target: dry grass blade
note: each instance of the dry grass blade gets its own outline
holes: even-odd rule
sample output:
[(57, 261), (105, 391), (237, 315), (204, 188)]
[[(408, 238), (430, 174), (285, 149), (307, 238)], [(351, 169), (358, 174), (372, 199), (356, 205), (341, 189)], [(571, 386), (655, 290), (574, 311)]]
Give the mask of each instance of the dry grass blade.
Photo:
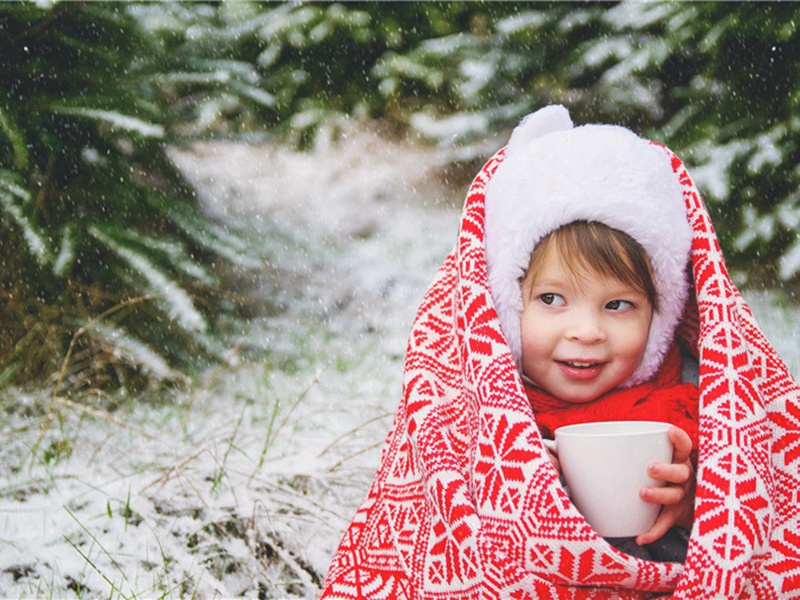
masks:
[(331, 473), (339, 468), (344, 464), (349, 461), (359, 456), (382, 446), (384, 442), (381, 440), (380, 442), (373, 444), (362, 449), (343, 458), (328, 469), (327, 472)]
[(272, 442), (287, 423), (292, 414), (297, 407), (319, 381), (325, 370), (324, 368), (318, 371), (310, 382), (295, 399), (279, 424), (275, 428), (270, 425), (261, 453), (260, 458), (254, 470), (247, 481), (249, 486), (264, 463), (266, 454)]
[(317, 456), (321, 458), (323, 456), (343, 440), (355, 434), (367, 426), (371, 424), (392, 416), (391, 412), (386, 412), (361, 423), (352, 429), (342, 434), (329, 443)]
[(188, 404), (186, 412), (187, 416), (191, 414), (193, 408), (197, 397), (201, 392), (207, 390), (219, 376), (225, 372), (225, 370), (231, 367), (233, 359), (241, 352), (244, 342), (240, 341), (231, 349), (224, 359), (212, 372), (208, 374), (196, 388)]
[[(78, 339), (93, 326), (111, 315), (125, 308), (161, 297), (164, 294), (152, 294), (129, 299), (108, 309), (79, 328), (73, 335), (58, 374), (40, 433), (38, 438), (31, 451), (31, 456), (35, 457), (43, 439), (51, 424), (53, 417), (55, 405), (59, 403), (59, 392), (63, 384), (64, 378)], [(71, 403), (73, 408), (79, 405)]]
[(145, 437), (152, 440), (157, 439), (156, 436), (137, 426), (129, 424), (102, 411), (76, 403), (62, 397), (56, 396), (54, 401), (68, 408), (76, 410), (104, 420), (129, 430), (139, 433)]
[(184, 467), (207, 452), (214, 462), (219, 466), (219, 463), (208, 448), (204, 448), (199, 451), (186, 458), (176, 465), (165, 469), (163, 474), (148, 484), (141, 488), (140, 493), (160, 483), (165, 484), (168, 482), (172, 474), (175, 473), (185, 481), (191, 488), (205, 508), (210, 507), (200, 492), (185, 472)]

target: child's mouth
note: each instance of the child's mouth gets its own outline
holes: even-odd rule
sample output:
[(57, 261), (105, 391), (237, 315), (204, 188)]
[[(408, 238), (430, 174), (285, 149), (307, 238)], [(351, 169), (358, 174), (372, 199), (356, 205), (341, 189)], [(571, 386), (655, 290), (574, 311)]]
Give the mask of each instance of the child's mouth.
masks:
[(600, 362), (586, 361), (557, 361), (561, 369), (565, 376), (572, 380), (579, 381), (590, 381), (597, 377), (602, 371), (604, 363)]
[(597, 367), (602, 363), (594, 362), (588, 362), (566, 361), (558, 361), (562, 364), (568, 367), (582, 369), (587, 369)]

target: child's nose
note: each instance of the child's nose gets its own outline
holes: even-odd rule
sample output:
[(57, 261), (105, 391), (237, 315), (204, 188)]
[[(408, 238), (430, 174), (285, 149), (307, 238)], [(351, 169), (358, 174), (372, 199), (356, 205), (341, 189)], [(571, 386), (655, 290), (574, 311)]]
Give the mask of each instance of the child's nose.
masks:
[(606, 338), (605, 328), (603, 324), (601, 316), (592, 311), (584, 311), (573, 321), (568, 331), (568, 337), (572, 340), (587, 344), (592, 344), (604, 341)]

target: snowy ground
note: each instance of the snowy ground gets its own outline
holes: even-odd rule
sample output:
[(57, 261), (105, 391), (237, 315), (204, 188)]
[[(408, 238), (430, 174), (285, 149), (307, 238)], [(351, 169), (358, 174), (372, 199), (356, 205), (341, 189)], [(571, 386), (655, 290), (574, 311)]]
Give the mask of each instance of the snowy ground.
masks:
[(125, 406), (113, 413), (114, 422), (58, 405), (58, 416), (43, 436), (36, 461), (31, 458), (49, 398), (45, 394), (4, 398), (0, 482), (0, 597), (229, 597), (243, 595), (268, 598), (315, 597), (335, 546), (368, 484), (400, 394), (403, 355), (410, 323), (424, 290), (455, 239), (460, 203), (440, 180), (436, 152), (396, 147), (364, 132), (333, 147), (322, 146), (310, 156), (268, 147), (221, 143), (173, 153), (176, 162), (196, 185), (206, 209), (223, 221), (248, 224), (254, 255), (268, 258), (262, 275), (238, 283), (260, 306), (228, 365), (203, 377), (186, 395)]
[[(421, 295), (455, 240), (463, 187), (443, 184), (440, 153), (390, 144), (367, 132), (306, 155), (278, 148), (218, 142), (172, 155), (199, 191), (206, 210), (224, 222), (248, 224), (254, 256), (267, 257), (262, 275), (238, 283), (259, 307), (227, 364), (209, 373), (178, 398), (155, 398), (114, 411), (112, 420), (59, 405), (56, 420), (40, 434), (47, 394), (5, 396), (0, 457), (0, 597), (214, 597), (314, 598), (336, 544), (367, 487), (399, 397), (406, 337)], [(750, 294), (761, 324), (796, 374), (800, 372), (800, 311), (781, 304), (773, 293)]]

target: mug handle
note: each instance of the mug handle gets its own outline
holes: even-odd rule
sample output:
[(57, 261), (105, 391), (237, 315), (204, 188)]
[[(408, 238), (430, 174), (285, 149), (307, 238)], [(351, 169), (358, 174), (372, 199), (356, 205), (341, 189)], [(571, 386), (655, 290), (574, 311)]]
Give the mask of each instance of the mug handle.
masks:
[[(545, 447), (555, 454), (556, 457), (558, 457), (557, 444), (555, 439), (542, 438), (542, 442)], [(567, 495), (571, 497), (570, 491), (562, 472), (560, 475), (560, 481), (563, 488)]]

